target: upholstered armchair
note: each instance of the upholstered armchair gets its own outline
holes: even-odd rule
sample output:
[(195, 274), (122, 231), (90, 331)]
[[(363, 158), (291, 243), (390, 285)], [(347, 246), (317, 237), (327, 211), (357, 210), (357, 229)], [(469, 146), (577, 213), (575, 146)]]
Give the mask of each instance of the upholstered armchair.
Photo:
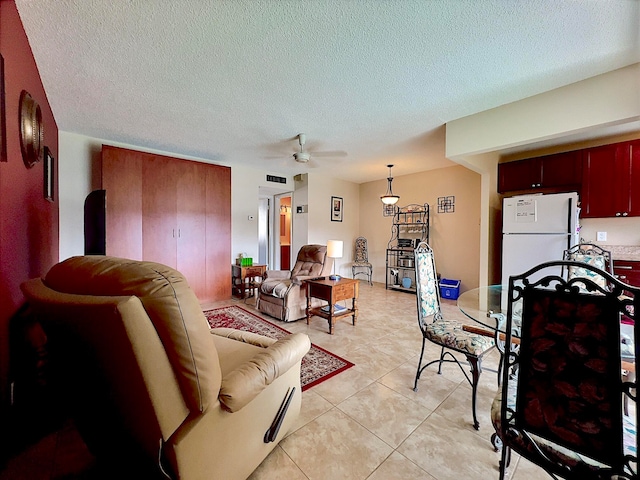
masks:
[[(306, 317), (306, 307), (307, 303), (306, 292), (303, 281), (307, 279), (330, 275), (333, 265), (333, 259), (327, 256), (327, 247), (323, 245), (305, 245), (299, 251), (292, 271), (274, 270), (267, 270), (265, 277), (258, 291), (256, 306), (259, 311), (282, 321), (294, 321)], [(320, 306), (323, 302), (317, 299), (312, 299), (311, 307)]]
[(196, 297), (180, 272), (160, 264), (100, 256), (73, 257), (53, 266), (45, 278), (26, 281), (22, 287), (31, 310), (42, 324), (48, 336), (51, 359), (70, 405), (69, 409), (86, 444), (99, 460), (117, 472), (113, 477), (194, 479), (246, 479), (292, 427), (301, 406), (300, 370), (302, 358), (310, 348), (309, 338), (303, 334), (293, 334), (277, 341), (251, 333), (225, 328), (211, 330)]

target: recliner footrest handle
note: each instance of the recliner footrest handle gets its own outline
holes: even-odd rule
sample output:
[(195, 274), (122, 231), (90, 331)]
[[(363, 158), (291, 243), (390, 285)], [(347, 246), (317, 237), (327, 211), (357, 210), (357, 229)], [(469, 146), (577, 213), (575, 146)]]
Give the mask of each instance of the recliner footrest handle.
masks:
[(287, 393), (269, 429), (265, 433), (264, 439), (264, 443), (269, 443), (274, 441), (278, 434), (287, 411), (296, 389), (293, 386)]

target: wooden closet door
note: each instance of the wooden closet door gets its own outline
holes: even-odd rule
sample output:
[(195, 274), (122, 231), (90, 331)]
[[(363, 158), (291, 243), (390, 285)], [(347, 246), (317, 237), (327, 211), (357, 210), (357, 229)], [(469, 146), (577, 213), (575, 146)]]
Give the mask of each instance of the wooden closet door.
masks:
[(102, 146), (102, 188), (106, 190), (106, 251), (107, 255), (139, 260), (143, 259), (142, 216), (142, 166), (146, 160), (146, 154), (116, 147)]
[(179, 235), (177, 241), (177, 268), (185, 277), (198, 298), (202, 300), (210, 298), (207, 292), (206, 258), (206, 182), (208, 165), (189, 161), (182, 161), (178, 163), (177, 186), (177, 223)]
[(215, 301), (231, 297), (231, 169), (227, 167), (215, 166), (210, 166), (207, 171), (206, 194), (206, 239), (207, 249), (206, 268), (207, 282), (209, 286), (209, 298)]
[(185, 277), (201, 302), (222, 300), (231, 297), (231, 168), (223, 167), (103, 145), (103, 188), (107, 189), (107, 254), (163, 263), (180, 271)]
[(143, 162), (142, 171), (142, 215), (143, 259), (164, 264), (173, 268), (177, 267), (177, 240), (178, 236), (176, 175), (178, 170), (176, 166), (176, 160), (165, 157), (151, 155)]

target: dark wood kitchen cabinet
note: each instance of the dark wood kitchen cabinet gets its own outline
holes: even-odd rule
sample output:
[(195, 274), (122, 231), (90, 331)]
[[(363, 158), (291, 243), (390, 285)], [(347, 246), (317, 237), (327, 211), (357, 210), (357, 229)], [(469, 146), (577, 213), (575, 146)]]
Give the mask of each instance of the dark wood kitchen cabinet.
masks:
[(580, 151), (572, 151), (498, 164), (498, 192), (502, 193), (518, 191), (541, 191), (558, 193), (572, 191), (579, 191), (582, 178), (582, 160)]
[(230, 168), (108, 146), (102, 146), (102, 188), (106, 190), (106, 255), (158, 262), (175, 268), (183, 274), (201, 302), (225, 299), (231, 296), (231, 276), (228, 265), (231, 254)]
[(640, 286), (640, 262), (636, 261), (624, 260), (613, 260), (613, 267), (615, 276), (625, 283), (636, 286)]
[(583, 176), (581, 196), (582, 209), (581, 216), (585, 218), (619, 217), (640, 216), (640, 159), (640, 140), (634, 140), (584, 150), (583, 161)]

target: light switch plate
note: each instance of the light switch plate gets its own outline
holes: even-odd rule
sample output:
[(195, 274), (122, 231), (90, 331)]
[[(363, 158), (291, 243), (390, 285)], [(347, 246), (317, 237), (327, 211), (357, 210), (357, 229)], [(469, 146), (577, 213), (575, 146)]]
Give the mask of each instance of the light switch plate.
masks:
[(606, 241), (607, 239), (607, 232), (597, 232), (597, 241)]

